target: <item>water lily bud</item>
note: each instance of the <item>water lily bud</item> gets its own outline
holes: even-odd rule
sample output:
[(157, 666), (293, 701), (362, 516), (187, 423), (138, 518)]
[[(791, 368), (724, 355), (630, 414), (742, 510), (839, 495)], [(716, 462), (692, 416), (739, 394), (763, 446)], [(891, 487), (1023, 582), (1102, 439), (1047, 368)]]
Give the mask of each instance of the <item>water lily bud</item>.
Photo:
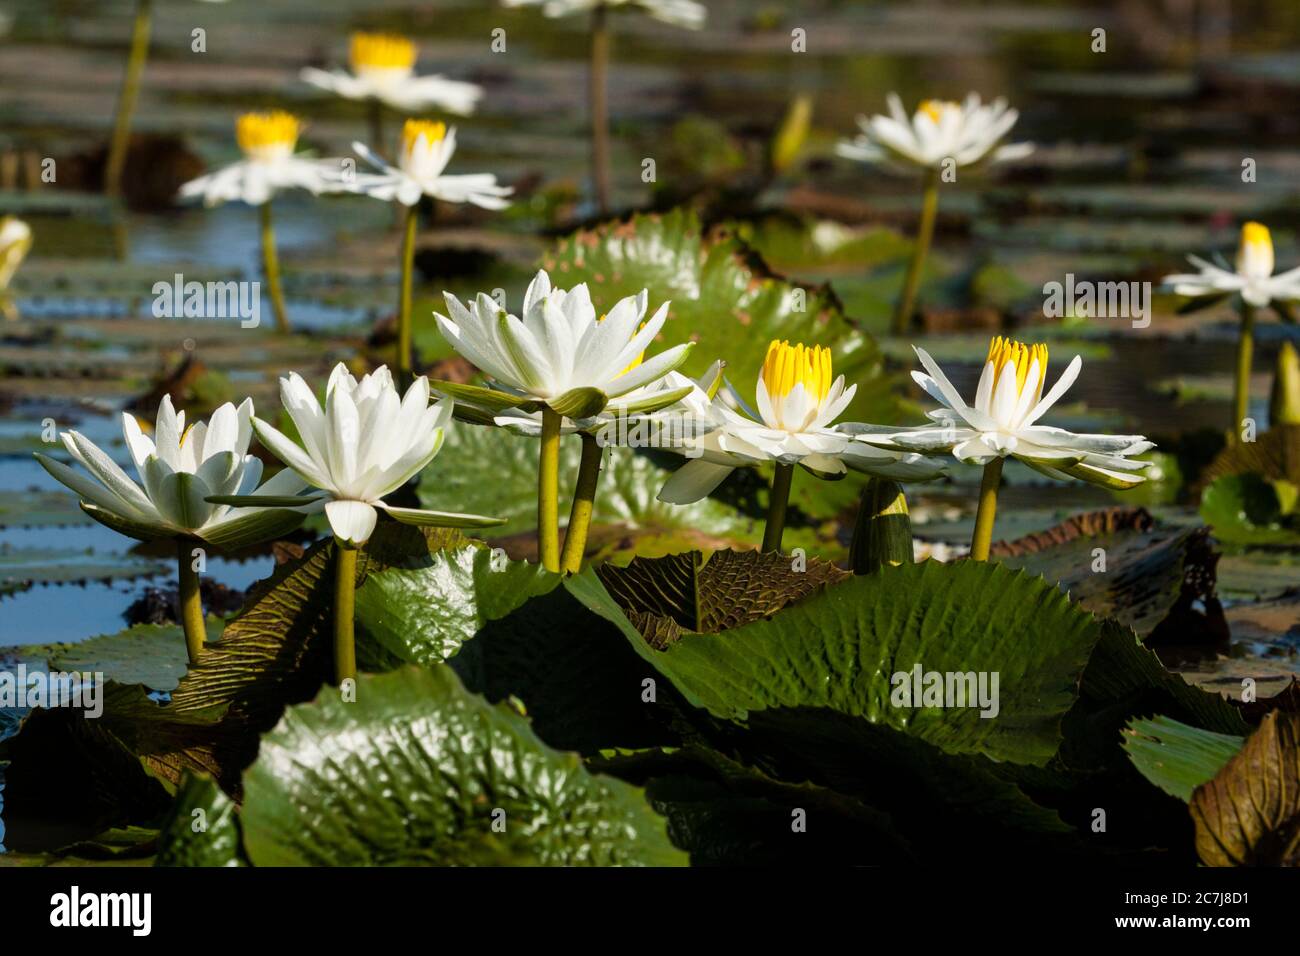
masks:
[(850, 548), (851, 568), (856, 575), (872, 573), (885, 565), (894, 566), (913, 562), (912, 534), (908, 507), (902, 487), (895, 481), (874, 477), (866, 485), (861, 495), (859, 512)]
[(791, 168), (803, 147), (810, 131), (813, 104), (811, 96), (801, 95), (792, 102), (771, 143), (770, 161), (773, 172), (780, 174)]
[(1270, 398), (1270, 428), (1282, 425), (1300, 425), (1300, 357), (1291, 342), (1285, 342), (1279, 352), (1276, 371)]

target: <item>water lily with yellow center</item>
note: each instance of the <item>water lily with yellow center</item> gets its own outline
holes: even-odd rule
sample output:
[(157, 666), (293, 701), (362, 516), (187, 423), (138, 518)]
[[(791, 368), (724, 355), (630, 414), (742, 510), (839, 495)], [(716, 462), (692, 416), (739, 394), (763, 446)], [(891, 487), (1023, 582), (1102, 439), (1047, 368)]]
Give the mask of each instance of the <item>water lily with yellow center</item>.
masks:
[(860, 131), (856, 139), (840, 142), (837, 151), (841, 156), (902, 171), (924, 170), (922, 205), (916, 242), (893, 317), (893, 333), (903, 334), (911, 321), (922, 270), (931, 243), (937, 214), (939, 181), (953, 181), (940, 173), (950, 172), (955, 176), (957, 169), (1021, 159), (1033, 151), (1033, 143), (999, 144), (1018, 120), (1018, 111), (1009, 108), (1004, 98), (985, 105), (974, 92), (962, 103), (932, 99), (923, 101), (909, 118), (897, 93), (887, 96), (889, 114), (858, 118)]
[(984, 475), (972, 553), (978, 559), (987, 559), (996, 505), (996, 493), (1005, 457), (1014, 457), (1044, 475), (1059, 480), (1078, 479), (1114, 489), (1132, 488), (1144, 480), (1142, 473), (1151, 463), (1130, 458), (1155, 446), (1140, 435), (1079, 434), (1038, 422), (1063, 396), (1079, 376), (1082, 362), (1077, 355), (1044, 396), (1048, 357), (1046, 345), (1028, 345), (999, 337), (992, 341), (972, 405), (968, 405), (929, 354), (918, 346), (915, 350), (925, 371), (913, 371), (913, 379), (943, 407), (927, 414), (934, 424), (918, 427), (846, 426), (846, 430), (879, 447), (930, 454), (947, 452), (962, 462), (984, 466)]
[(410, 119), (404, 125), (398, 166), (391, 166), (363, 144), (355, 142), (352, 147), (381, 173), (355, 176), (351, 189), (384, 201), (394, 201), (406, 206), (398, 319), (397, 368), (401, 377), (409, 379), (413, 361), (411, 308), (414, 251), (417, 228), (417, 205), (422, 195), (453, 203), (469, 203), (486, 209), (497, 210), (507, 207), (512, 188), (499, 185), (493, 174), (446, 175), (444, 171), (454, 154), (456, 146), (456, 129), (434, 121)]
[(202, 543), (225, 549), (238, 549), (283, 535), (300, 525), (304, 513), (286, 507), (242, 508), (208, 502), (210, 495), (257, 494), (267, 503), (284, 505), (277, 496), (296, 495), (307, 485), (288, 469), (261, 484), (262, 461), (247, 451), (252, 437), (253, 404), (247, 399), (238, 408), (229, 402), (216, 409), (208, 421), (186, 424), (184, 411), (176, 412), (168, 395), (161, 399), (151, 439), (133, 415), (122, 413), (124, 441), (140, 481), (139, 485), (107, 454), (77, 431), (65, 431), (59, 436), (69, 455), (88, 475), (40, 453), (34, 456), (52, 477), (79, 495), (83, 512), (116, 532), (141, 540), (173, 539), (177, 542), (181, 593), (181, 615), (191, 659), (196, 659), (204, 640), (204, 626), (192, 549)]
[(942, 474), (942, 463), (910, 451), (884, 449), (858, 440), (846, 431), (846, 424), (833, 424), (853, 400), (857, 385), (845, 386), (844, 376), (833, 377), (831, 351), (823, 347), (772, 341), (756, 386), (756, 409), (749, 406), (730, 384), (715, 397), (709, 409), (711, 428), (674, 449), (692, 458), (671, 476), (657, 497), (672, 504), (687, 504), (702, 499), (718, 487), (735, 469), (773, 461), (775, 469), (763, 550), (779, 550), (794, 465), (798, 465), (821, 479), (836, 479), (852, 470), (898, 480), (929, 480)]
[[(548, 273), (539, 271), (525, 293), (521, 318), (514, 316), (483, 292), (468, 307), (451, 293), (443, 293), (450, 315), (434, 314), (445, 338), (460, 354), (489, 377), (490, 388), (444, 382), (434, 383), (434, 389), (497, 416), (514, 409), (541, 414), (539, 469), (539, 553), (546, 568), (559, 571), (558, 514), (558, 450), (563, 420), (593, 419), (613, 403), (664, 378), (686, 360), (692, 345), (685, 343), (638, 361), (662, 330), (669, 314), (666, 302), (647, 320), (648, 294), (645, 290), (616, 302), (601, 320), (584, 283), (569, 290), (553, 288)], [(628, 407), (641, 413), (664, 407), (683, 396), (665, 391)]]
[(483, 94), (482, 88), (476, 84), (453, 80), (441, 75), (414, 75), (418, 51), (415, 43), (407, 37), (383, 33), (357, 32), (351, 35), (349, 42), (349, 69), (324, 70), (308, 67), (300, 71), (300, 78), (309, 84), (351, 100), (368, 100), (407, 113), (433, 109), (463, 115), (473, 114)]
[(1268, 227), (1258, 222), (1247, 222), (1242, 227), (1235, 267), (1213, 264), (1196, 256), (1188, 256), (1189, 261), (1199, 269), (1198, 273), (1169, 275), (1163, 280), (1176, 294), (1203, 300), (1206, 307), (1231, 296), (1239, 296), (1237, 305), (1241, 318), (1237, 351), (1231, 438), (1236, 441), (1249, 411), (1249, 381), (1253, 360), (1253, 331), (1257, 308), (1270, 307), (1287, 323), (1296, 322), (1290, 305), (1300, 299), (1300, 267), (1274, 275), (1275, 261), (1273, 244)]
[(343, 177), (350, 161), (304, 157), (294, 154), (303, 125), (296, 116), (279, 110), (241, 114), (235, 121), (236, 140), (244, 159), (184, 184), (179, 193), (182, 199), (200, 199), (209, 207), (232, 201), (240, 201), (259, 208), (264, 272), (278, 329), (283, 332), (290, 329), (284, 302), (270, 207), (271, 200), (278, 192), (288, 189), (304, 189), (314, 194), (343, 191), (346, 187)]

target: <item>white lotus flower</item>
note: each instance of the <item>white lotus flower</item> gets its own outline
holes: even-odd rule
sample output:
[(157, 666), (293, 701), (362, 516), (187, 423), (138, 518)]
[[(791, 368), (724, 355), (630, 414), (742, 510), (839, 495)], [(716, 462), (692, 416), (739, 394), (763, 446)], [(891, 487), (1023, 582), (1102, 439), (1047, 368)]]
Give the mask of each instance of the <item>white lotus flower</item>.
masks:
[(665, 302), (647, 321), (648, 291), (619, 300), (605, 316), (597, 316), (585, 283), (567, 291), (552, 287), (548, 273), (539, 271), (525, 293), (522, 320), (508, 313), (482, 292), (468, 308), (452, 294), (443, 293), (451, 316), (434, 313), (444, 336), (462, 356), (485, 373), (498, 391), (439, 383), (437, 389), (498, 410), (515, 407), (534, 412), (545, 404), (562, 415), (577, 419), (595, 416), (608, 405), (662, 379), (686, 360), (693, 343), (677, 345), (646, 360), (643, 354), (666, 322), (669, 304)]
[(848, 469), (900, 480), (928, 480), (942, 473), (942, 465), (913, 452), (885, 450), (856, 440), (833, 421), (849, 406), (856, 392), (856, 384), (846, 388), (843, 375), (832, 380), (831, 352), (827, 348), (772, 341), (756, 387), (757, 410), (750, 408), (728, 382), (727, 390), (718, 394), (709, 407), (712, 427), (704, 436), (683, 443), (678, 450), (694, 459), (673, 474), (657, 497), (672, 504), (688, 504), (709, 495), (737, 467), (752, 466), (768, 460), (787, 465), (797, 464), (821, 478), (842, 477)]
[(0, 221), (0, 294), (6, 290), (18, 268), (30, 250), (33, 241), (31, 228), (26, 222), (14, 216), (4, 216)]
[(871, 163), (882, 162), (889, 166), (936, 168), (951, 158), (959, 168), (987, 161), (993, 163), (1021, 158), (1033, 152), (1034, 145), (1028, 142), (998, 146), (999, 141), (1012, 129), (1019, 115), (1001, 97), (991, 104), (981, 105), (980, 97), (972, 92), (962, 104), (949, 101), (928, 100), (921, 103), (912, 117), (908, 117), (897, 94), (891, 93), (887, 99), (890, 115), (859, 116), (857, 121), (861, 131), (853, 140), (840, 142), (836, 152), (845, 157)]
[(1284, 303), (1300, 299), (1300, 267), (1274, 275), (1274, 252), (1269, 228), (1257, 222), (1247, 222), (1242, 227), (1239, 247), (1234, 270), (1216, 266), (1196, 256), (1188, 256), (1189, 261), (1199, 269), (1198, 273), (1169, 275), (1163, 280), (1176, 294), (1193, 297), (1239, 293), (1244, 301), (1253, 306), (1262, 307), (1275, 302)]
[(137, 484), (104, 452), (77, 431), (64, 431), (60, 437), (69, 454), (89, 472), (90, 478), (42, 454), (35, 455), (51, 476), (81, 496), (83, 511), (110, 528), (142, 540), (192, 535), (223, 547), (242, 546), (287, 532), (301, 522), (303, 514), (287, 510), (238, 508), (207, 502), (207, 497), (255, 494), (273, 500), (300, 492), (306, 485), (287, 469), (258, 487), (263, 468), (260, 460), (247, 452), (251, 438), (252, 402), (246, 399), (238, 408), (228, 402), (217, 409), (207, 423), (197, 422), (186, 428), (184, 411), (175, 412), (169, 396), (162, 397), (152, 439), (145, 434), (136, 418), (123, 413), (123, 436), (142, 483)]
[(305, 381), (294, 372), (280, 380), (281, 399), (301, 438), (301, 446), (261, 419), (253, 418), (252, 426), (261, 441), (306, 483), (324, 492), (329, 499), (323, 507), (335, 537), (351, 546), (363, 545), (370, 537), (377, 521), (376, 509), (382, 509), (403, 523), (447, 527), (483, 527), (502, 523), (500, 519), (389, 506), (380, 500), (419, 473), (436, 455), (443, 444), (445, 428), (452, 414), (452, 402), (445, 400), (429, 406), (429, 381), (421, 375), (401, 398), (385, 365), (356, 381), (343, 363), (337, 364), (328, 381), (324, 410)]
[(639, 9), (656, 19), (675, 25), (695, 29), (703, 28), (707, 17), (707, 9), (703, 4), (689, 0), (503, 0), (505, 7), (541, 6), (545, 15), (550, 18), (558, 18), (574, 14), (588, 12), (598, 6), (611, 7), (623, 7)]
[(1146, 479), (1139, 473), (1152, 463), (1129, 459), (1155, 446), (1140, 435), (1077, 434), (1055, 427), (1037, 424), (1077, 379), (1082, 363), (1077, 355), (1049, 392), (1043, 396), (1048, 354), (1046, 345), (1029, 346), (998, 337), (991, 344), (973, 405), (968, 406), (928, 353), (919, 347), (915, 349), (926, 372), (913, 371), (913, 379), (944, 407), (927, 414), (936, 425), (898, 429), (875, 426), (850, 426), (862, 439), (882, 447), (927, 453), (948, 452), (964, 463), (984, 465), (996, 458), (1015, 457), (1046, 476), (1060, 480), (1075, 478), (1112, 488), (1131, 488)]
[(391, 166), (360, 142), (353, 142), (353, 149), (381, 173), (358, 176), (353, 190), (386, 201), (396, 201), (406, 206), (414, 206), (424, 194), (448, 202), (467, 203), (493, 210), (506, 208), (510, 203), (504, 198), (514, 193), (512, 188), (500, 186), (493, 174), (445, 175), (444, 171), (455, 152), (457, 130), (442, 123), (411, 119), (404, 124), (401, 151), (397, 166)]
[(299, 75), (303, 81), (351, 100), (376, 100), (403, 112), (416, 112), (431, 108), (463, 115), (472, 114), (483, 94), (482, 88), (475, 84), (447, 79), (439, 75), (415, 76), (414, 71), (418, 51), (412, 41), (402, 36), (377, 33), (356, 32), (350, 37), (349, 60), (351, 71), (304, 68)]
[(183, 185), (179, 195), (185, 199), (201, 197), (207, 207), (237, 200), (256, 206), (267, 203), (278, 191), (301, 187), (315, 194), (343, 190), (341, 178), (344, 167), (343, 159), (313, 159), (295, 156), (294, 152), (301, 129), (298, 119), (283, 111), (241, 114), (236, 121), (236, 139), (246, 158), (213, 173), (202, 176)]

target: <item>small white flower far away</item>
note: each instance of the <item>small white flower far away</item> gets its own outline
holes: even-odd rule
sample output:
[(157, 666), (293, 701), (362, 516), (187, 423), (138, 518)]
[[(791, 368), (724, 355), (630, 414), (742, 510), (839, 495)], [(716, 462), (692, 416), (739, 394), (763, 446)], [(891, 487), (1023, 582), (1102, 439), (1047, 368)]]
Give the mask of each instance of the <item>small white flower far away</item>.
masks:
[(344, 159), (322, 159), (302, 157), (293, 154), (302, 128), (297, 118), (283, 111), (239, 115), (236, 121), (236, 139), (246, 158), (184, 184), (179, 191), (183, 199), (201, 198), (208, 207), (231, 201), (242, 201), (255, 207), (266, 203), (282, 190), (300, 188), (315, 194), (342, 191), (341, 177), (345, 168)]
[(927, 413), (934, 425), (915, 427), (847, 426), (859, 437), (881, 447), (927, 453), (948, 453), (968, 464), (984, 465), (996, 458), (1014, 457), (1046, 476), (1060, 480), (1074, 478), (1117, 489), (1134, 487), (1145, 479), (1141, 472), (1152, 463), (1129, 458), (1155, 446), (1140, 435), (1079, 434), (1037, 423), (1075, 382), (1082, 365), (1077, 355), (1047, 394), (1043, 395), (1048, 357), (1046, 345), (1028, 346), (998, 337), (993, 340), (979, 381), (974, 403), (968, 406), (926, 350), (914, 348), (926, 372), (913, 371), (913, 379), (944, 407)]
[[(429, 380), (421, 375), (401, 397), (386, 365), (356, 380), (340, 362), (328, 380), (324, 409), (304, 380), (294, 372), (279, 381), (282, 401), (300, 436), (301, 446), (261, 419), (252, 420), (258, 439), (305, 482), (324, 493), (324, 511), (336, 538), (351, 546), (362, 546), (372, 535), (380, 508), (402, 523), (443, 527), (484, 527), (502, 523), (500, 518), (393, 507), (380, 500), (422, 471), (439, 452), (452, 411), (452, 402), (444, 400), (430, 406)], [(320, 497), (305, 502), (319, 505)]]
[(285, 469), (259, 487), (263, 463), (248, 452), (253, 414), (252, 400), (246, 400), (237, 408), (228, 402), (217, 409), (207, 423), (200, 421), (186, 427), (185, 413), (174, 411), (169, 395), (162, 398), (151, 439), (132, 415), (123, 413), (124, 440), (142, 483), (136, 484), (113, 459), (77, 431), (64, 431), (60, 437), (69, 454), (86, 469), (90, 477), (44, 455), (35, 456), (54, 478), (81, 496), (83, 509), (92, 517), (119, 532), (142, 540), (191, 536), (225, 547), (249, 544), (289, 531), (303, 520), (301, 513), (280, 508), (233, 508), (205, 500), (212, 496), (254, 495), (268, 501), (299, 493), (306, 485), (297, 475)]
[(384, 201), (395, 201), (406, 206), (413, 206), (425, 195), (448, 202), (466, 203), (492, 210), (507, 208), (513, 189), (499, 185), (494, 175), (485, 173), (449, 175), (444, 172), (454, 154), (456, 146), (456, 130), (438, 122), (411, 119), (404, 123), (400, 156), (396, 166), (390, 165), (360, 142), (353, 142), (353, 149), (380, 173), (374, 174), (358, 174), (351, 189)]
[(16, 271), (30, 250), (33, 241), (31, 228), (26, 222), (14, 216), (4, 216), (0, 221), (0, 293), (6, 291)]
[[(618, 400), (637, 393), (637, 400), (624, 402), (625, 411), (647, 411), (675, 401), (690, 389), (687, 384), (674, 395), (660, 393), (648, 397), (644, 390), (684, 363), (693, 344), (678, 344), (647, 359), (643, 355), (664, 326), (670, 305), (665, 302), (647, 321), (648, 297), (646, 290), (618, 301), (607, 314), (598, 316), (585, 283), (567, 291), (552, 287), (548, 273), (539, 271), (526, 291), (521, 319), (509, 313), (482, 292), (468, 307), (451, 293), (444, 293), (450, 317), (435, 313), (440, 329), (454, 349), (489, 377), (494, 390), (463, 386), (447, 392), (498, 411), (519, 407), (528, 412), (539, 411), (542, 404), (573, 420), (593, 417)], [(447, 383), (436, 385), (441, 392)]]
[(690, 0), (503, 0), (505, 7), (541, 6), (546, 17), (555, 18), (589, 12), (598, 6), (635, 9), (643, 11), (653, 18), (671, 24), (692, 29), (700, 29), (705, 25), (708, 10), (704, 4)]
[(303, 81), (351, 100), (374, 100), (406, 113), (434, 109), (464, 115), (472, 114), (483, 94), (482, 88), (472, 83), (452, 80), (439, 75), (415, 76), (417, 48), (411, 40), (398, 35), (358, 32), (351, 35), (349, 49), (349, 71), (305, 68), (299, 74)]
[(933, 100), (923, 101), (911, 117), (907, 115), (897, 94), (890, 93), (887, 100), (890, 115), (860, 116), (857, 121), (861, 131), (856, 138), (839, 144), (836, 152), (847, 158), (904, 169), (920, 167), (931, 169), (941, 167), (946, 160), (952, 160), (959, 167), (1016, 160), (1030, 154), (1035, 146), (1027, 142), (999, 145), (1017, 121), (1019, 113), (1000, 98), (989, 104), (982, 104), (979, 96), (972, 92), (963, 103)]
[(942, 464), (910, 451), (887, 450), (858, 441), (834, 420), (849, 406), (856, 392), (856, 384), (846, 387), (843, 375), (833, 379), (830, 349), (772, 341), (756, 387), (756, 409), (749, 407), (730, 384), (714, 398), (709, 408), (710, 421), (707, 432), (675, 449), (694, 458), (671, 476), (657, 497), (672, 504), (688, 504), (709, 495), (737, 467), (753, 466), (768, 460), (787, 465), (797, 464), (820, 478), (838, 478), (850, 470), (901, 480), (929, 480), (942, 474)]
[(1238, 293), (1248, 305), (1260, 307), (1300, 300), (1300, 267), (1274, 275), (1274, 251), (1269, 228), (1257, 222), (1246, 222), (1242, 228), (1235, 268), (1220, 267), (1196, 256), (1188, 256), (1189, 261), (1201, 271), (1195, 273), (1169, 275), (1162, 281), (1177, 294), (1191, 297), (1220, 296)]

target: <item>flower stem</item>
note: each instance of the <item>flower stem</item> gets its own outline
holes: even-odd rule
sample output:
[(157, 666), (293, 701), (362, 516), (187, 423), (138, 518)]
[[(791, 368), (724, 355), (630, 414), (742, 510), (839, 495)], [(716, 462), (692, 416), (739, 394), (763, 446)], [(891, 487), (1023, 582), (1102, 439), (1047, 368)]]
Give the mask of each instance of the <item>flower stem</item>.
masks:
[(607, 10), (602, 2), (593, 7), (591, 29), (591, 56), (589, 80), (589, 90), (591, 121), (593, 172), (598, 212), (602, 217), (608, 213), (610, 192), (609, 171), (609, 127), (607, 89), (607, 78), (609, 54), (609, 36)]
[(177, 553), (179, 584), (178, 595), (179, 613), (184, 633), (189, 662), (193, 664), (197, 662), (204, 646), (206, 633), (198, 573), (194, 570), (191, 552), (192, 540), (180, 539), (177, 543)]
[(334, 644), (334, 664), (336, 684), (341, 685), (344, 680), (355, 679), (357, 675), (354, 630), (355, 602), (355, 578), (359, 549), (348, 547), (336, 537), (335, 542)]
[(926, 172), (923, 187), (922, 209), (913, 254), (908, 266), (903, 287), (893, 318), (893, 334), (900, 335), (906, 333), (911, 319), (922, 272), (932, 240), (938, 202), (939, 170), (931, 169)]
[(151, 28), (151, 0), (137, 0), (127, 65), (116, 107), (114, 127), (105, 169), (104, 188), (108, 196), (115, 197), (120, 194), (122, 177), (128, 152), (132, 120), (139, 89), (140, 81), (147, 58)]
[(594, 435), (583, 433), (580, 466), (561, 559), (561, 569), (563, 573), (577, 573), (581, 568), (592, 515), (603, 455), (603, 449)]
[(371, 98), (368, 102), (368, 117), (370, 142), (375, 153), (383, 159), (386, 155), (383, 126), (383, 103), (377, 98)]
[(418, 204), (413, 204), (407, 208), (405, 219), (405, 231), (402, 250), (401, 285), (398, 319), (398, 340), (396, 364), (403, 387), (410, 381), (412, 372), (413, 340), (411, 318), (414, 250), (418, 217)]
[(761, 549), (763, 553), (780, 551), (794, 468), (793, 464), (776, 463), (770, 493), (769, 506)]
[(560, 569), (560, 555), (558, 535), (558, 483), (559, 445), (562, 417), (550, 408), (543, 405), (538, 478), (538, 536), (540, 561), (546, 570), (559, 573)]
[(997, 504), (997, 493), (1002, 473), (1004, 460), (1001, 456), (991, 460), (985, 465), (980, 489), (978, 507), (972, 539), (970, 557), (979, 561), (987, 561), (991, 544)]
[(276, 248), (270, 203), (269, 199), (259, 206), (260, 218), (261, 240), (264, 272), (272, 305), (277, 330), (283, 334), (291, 331), (286, 312), (281, 284), (280, 270)]
[(1237, 348), (1234, 390), (1234, 419), (1229, 436), (1230, 443), (1240, 443), (1243, 422), (1249, 412), (1249, 385), (1253, 356), (1253, 331), (1255, 315), (1254, 307), (1242, 301), (1241, 308), (1241, 323)]

